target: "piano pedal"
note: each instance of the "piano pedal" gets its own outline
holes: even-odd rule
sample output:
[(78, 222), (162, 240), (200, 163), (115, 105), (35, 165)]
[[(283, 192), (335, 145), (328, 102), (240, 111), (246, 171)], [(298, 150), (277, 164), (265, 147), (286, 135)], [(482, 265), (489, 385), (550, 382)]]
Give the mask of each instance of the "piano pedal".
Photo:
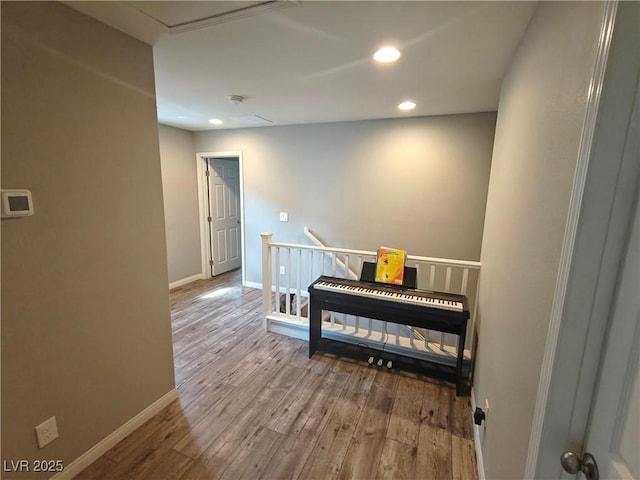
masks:
[(374, 358), (373, 356), (370, 356), (368, 360), (368, 364), (372, 365), (373, 364), (375, 359)]
[(391, 360), (389, 360), (386, 365), (388, 369), (391, 369), (393, 365)]
[(381, 367), (383, 364), (383, 360), (381, 359), (379, 359), (377, 363), (378, 367)]

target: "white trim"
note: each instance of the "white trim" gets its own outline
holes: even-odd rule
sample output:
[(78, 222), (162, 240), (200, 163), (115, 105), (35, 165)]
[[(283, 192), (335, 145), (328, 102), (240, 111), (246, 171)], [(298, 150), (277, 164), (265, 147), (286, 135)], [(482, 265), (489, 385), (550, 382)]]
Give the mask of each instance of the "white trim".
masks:
[[(243, 286), (250, 288), (258, 289), (262, 289), (262, 283), (247, 281), (243, 282)], [(307, 290), (301, 290), (299, 295), (303, 298), (308, 298), (309, 294)], [(287, 291), (286, 286), (280, 285), (280, 293), (286, 293)], [(276, 287), (272, 285), (272, 292), (276, 292)], [(292, 289), (292, 293), (299, 293), (295, 289)]]
[(203, 161), (203, 157), (207, 158), (205, 154), (196, 153), (197, 192), (198, 194), (198, 216), (200, 233), (201, 267), (201, 273), (204, 278), (210, 278), (210, 270), (208, 260), (209, 255), (207, 245), (207, 237), (206, 224), (204, 220), (206, 208), (206, 193), (204, 188), (205, 172)]
[(203, 273), (199, 273), (182, 279), (169, 283), (169, 290), (179, 287), (193, 282), (204, 278), (202, 274)]
[(540, 377), (524, 475), (526, 479), (535, 478), (552, 378), (557, 355), (569, 277), (571, 269), (589, 163), (597, 120), (607, 63), (609, 57), (618, 1), (605, 3), (596, 55), (596, 60), (590, 83), (584, 120), (569, 207), (550, 319)]
[(265, 330), (271, 332), (306, 341), (309, 342), (309, 327), (307, 321), (298, 321), (294, 318), (288, 319), (283, 319), (276, 316), (268, 315), (265, 320)]
[(209, 261), (211, 260), (207, 244), (208, 240), (207, 235), (207, 225), (205, 220), (206, 203), (205, 178), (203, 159), (210, 158), (229, 158), (238, 159), (239, 167), (239, 188), (241, 220), (241, 266), (242, 284), (246, 280), (245, 257), (245, 217), (244, 194), (244, 169), (243, 156), (241, 151), (235, 152), (196, 152), (196, 167), (198, 190), (198, 209), (200, 232), (201, 268), (202, 278), (209, 278), (210, 274)]
[(241, 280), (243, 283), (246, 279), (245, 256), (245, 217), (244, 194), (244, 165), (242, 152), (236, 152), (239, 164), (239, 189), (240, 201), (241, 223)]
[[(476, 457), (477, 470), (478, 476), (478, 480), (486, 480), (486, 473), (485, 475), (483, 456), (480, 439), (480, 428), (486, 428), (475, 424), (473, 425), (474, 433), (474, 442)], [(475, 397), (475, 392), (472, 386), (471, 393), (471, 406), (472, 416), (475, 411), (477, 405)], [(486, 418), (485, 420), (485, 426), (486, 424)]]
[(171, 403), (178, 399), (177, 390), (174, 388), (168, 392), (135, 416), (94, 446), (88, 450), (70, 464), (65, 467), (63, 471), (58, 473), (51, 478), (51, 480), (65, 480), (73, 478), (102, 456), (122, 440)]

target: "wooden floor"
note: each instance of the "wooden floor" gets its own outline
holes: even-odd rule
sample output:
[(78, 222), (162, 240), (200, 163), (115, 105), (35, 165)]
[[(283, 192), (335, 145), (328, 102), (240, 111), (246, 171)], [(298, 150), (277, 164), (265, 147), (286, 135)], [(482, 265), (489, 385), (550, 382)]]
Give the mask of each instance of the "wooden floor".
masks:
[(319, 352), (308, 360), (307, 342), (263, 331), (261, 308), (261, 291), (241, 286), (239, 270), (173, 290), (171, 296), (176, 382), (179, 399), (118, 444), (76, 478), (81, 479), (294, 479), (460, 479), (477, 479), (469, 397), (456, 397), (453, 385), (417, 375), (368, 365), (365, 358), (354, 360)]

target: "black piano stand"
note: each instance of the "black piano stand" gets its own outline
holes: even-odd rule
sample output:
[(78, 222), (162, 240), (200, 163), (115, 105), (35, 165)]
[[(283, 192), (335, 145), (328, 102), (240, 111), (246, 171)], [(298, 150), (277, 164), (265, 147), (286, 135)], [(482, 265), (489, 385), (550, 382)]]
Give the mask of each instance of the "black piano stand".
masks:
[(392, 302), (386, 300), (368, 299), (364, 301), (348, 294), (309, 288), (309, 359), (316, 352), (322, 333), (322, 310), (331, 311), (396, 323), (454, 334), (459, 336), (455, 370), (456, 396), (469, 396), (470, 392), (463, 373), (464, 348), (468, 316), (468, 312), (464, 315), (443, 311), (436, 311), (404, 304)]

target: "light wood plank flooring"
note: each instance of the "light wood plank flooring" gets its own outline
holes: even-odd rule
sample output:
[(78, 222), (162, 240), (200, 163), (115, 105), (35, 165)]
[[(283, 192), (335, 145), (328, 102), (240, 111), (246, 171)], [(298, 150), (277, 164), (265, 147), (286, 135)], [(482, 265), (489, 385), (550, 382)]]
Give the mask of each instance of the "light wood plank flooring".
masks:
[(369, 366), (364, 358), (356, 360), (321, 351), (308, 360), (307, 342), (263, 331), (260, 290), (241, 287), (239, 270), (173, 290), (171, 300), (176, 383), (180, 398), (118, 444), (76, 478), (81, 479), (178, 479), (182, 480), (243, 479), (454, 479), (475, 480), (477, 476), (469, 398), (456, 397), (453, 385), (410, 373)]

